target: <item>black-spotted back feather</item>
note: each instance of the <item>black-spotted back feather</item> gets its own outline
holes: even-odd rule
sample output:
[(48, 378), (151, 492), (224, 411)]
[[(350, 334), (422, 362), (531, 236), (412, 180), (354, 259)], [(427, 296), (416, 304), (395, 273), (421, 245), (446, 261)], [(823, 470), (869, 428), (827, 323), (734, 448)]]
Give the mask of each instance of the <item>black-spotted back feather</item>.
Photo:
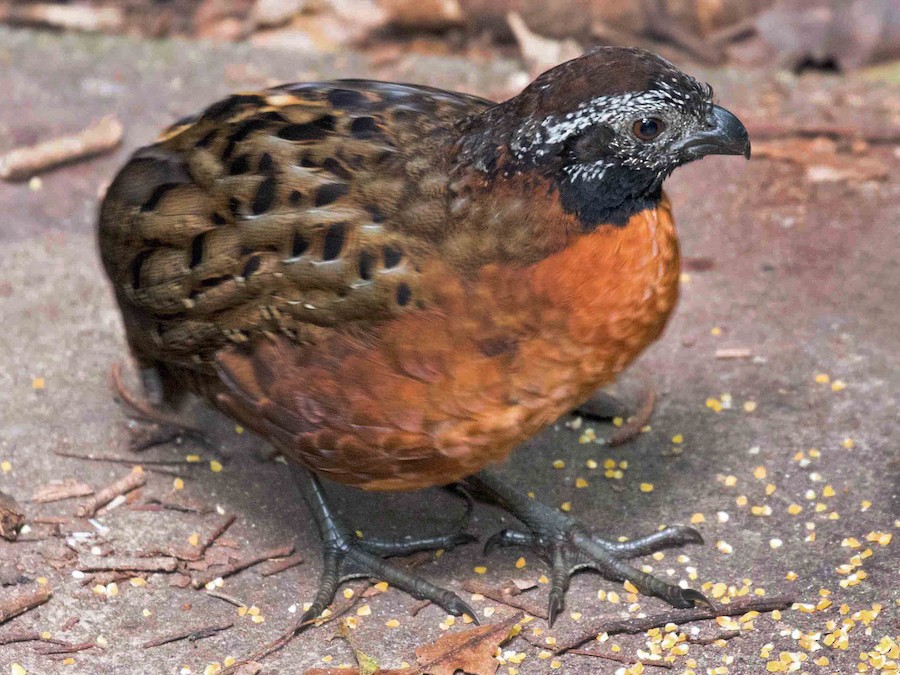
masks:
[(450, 232), (449, 155), (434, 148), (451, 145), (458, 122), (489, 107), (489, 101), (424, 87), (355, 80), (333, 82), (287, 85), (259, 93), (234, 95), (167, 129), (157, 144), (139, 150), (111, 185), (100, 218), (101, 254), (124, 311), (130, 341), (140, 359), (150, 364), (158, 359), (201, 368), (223, 344), (245, 342), (261, 332), (283, 333), (299, 341), (314, 339), (320, 331), (357, 322), (373, 325), (416, 304), (419, 265)]

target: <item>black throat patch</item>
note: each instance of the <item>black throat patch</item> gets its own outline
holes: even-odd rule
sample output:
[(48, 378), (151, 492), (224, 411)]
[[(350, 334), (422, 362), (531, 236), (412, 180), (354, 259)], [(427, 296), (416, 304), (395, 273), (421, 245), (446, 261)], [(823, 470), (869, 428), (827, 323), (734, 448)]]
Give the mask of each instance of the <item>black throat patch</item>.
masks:
[(660, 200), (662, 179), (658, 175), (625, 167), (608, 167), (603, 173), (602, 177), (592, 178), (583, 173), (574, 176), (566, 175), (556, 180), (560, 195), (561, 205), (566, 212), (577, 216), (584, 232), (589, 232), (604, 224), (620, 227), (625, 226), (631, 216), (646, 209), (655, 207)]

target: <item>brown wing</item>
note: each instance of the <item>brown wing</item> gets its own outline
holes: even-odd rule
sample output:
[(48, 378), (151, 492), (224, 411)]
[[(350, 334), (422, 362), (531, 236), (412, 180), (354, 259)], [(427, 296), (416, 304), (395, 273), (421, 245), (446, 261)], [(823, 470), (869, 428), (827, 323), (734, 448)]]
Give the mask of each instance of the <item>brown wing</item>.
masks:
[(140, 361), (203, 369), (223, 345), (248, 342), (263, 334), (280, 333), (299, 343), (315, 340), (338, 326), (366, 333), (367, 327), (404, 312), (416, 305), (420, 266), (447, 232), (449, 157), (456, 122), (489, 106), (487, 101), (427, 88), (363, 81), (289, 85), (259, 93), (235, 95), (168, 129), (158, 143), (137, 152), (111, 185), (101, 211), (99, 230), (101, 254), (123, 311), (130, 344)]

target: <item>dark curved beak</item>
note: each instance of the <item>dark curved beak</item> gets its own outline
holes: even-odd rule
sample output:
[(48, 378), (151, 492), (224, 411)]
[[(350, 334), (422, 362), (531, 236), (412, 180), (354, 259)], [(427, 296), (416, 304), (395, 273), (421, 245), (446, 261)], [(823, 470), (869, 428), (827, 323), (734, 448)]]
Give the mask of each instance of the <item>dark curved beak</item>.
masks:
[(740, 120), (727, 109), (714, 105), (707, 119), (707, 128), (694, 133), (686, 137), (675, 144), (675, 148), (686, 153), (692, 159), (698, 159), (705, 156), (714, 154), (729, 155), (742, 155), (748, 160), (751, 155), (751, 147), (748, 132)]

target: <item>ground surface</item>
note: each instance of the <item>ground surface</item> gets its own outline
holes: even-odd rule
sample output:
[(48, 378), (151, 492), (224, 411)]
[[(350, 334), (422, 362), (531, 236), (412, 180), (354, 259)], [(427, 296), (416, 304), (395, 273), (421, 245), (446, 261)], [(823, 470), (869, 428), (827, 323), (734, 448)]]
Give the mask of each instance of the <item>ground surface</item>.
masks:
[[(900, 292), (897, 239), (900, 192), (896, 181), (810, 183), (801, 165), (717, 158), (680, 170), (670, 183), (689, 267), (682, 302), (665, 337), (642, 358), (620, 389), (634, 405), (645, 382), (660, 393), (650, 430), (630, 445), (611, 450), (582, 436), (590, 426), (602, 439), (613, 426), (586, 423), (577, 431), (561, 423), (521, 449), (503, 470), (550, 504), (572, 503), (572, 512), (608, 535), (637, 535), (667, 523), (696, 522), (708, 543), (646, 561), (656, 572), (723, 597), (743, 593), (790, 594), (820, 610), (759, 617), (744, 635), (722, 644), (691, 644), (672, 672), (683, 672), (694, 658), (697, 672), (759, 673), (786, 651), (809, 673), (855, 673), (862, 651), (871, 673), (900, 630), (900, 489), (896, 305)], [(518, 68), (514, 63), (475, 64), (443, 58), (403, 61), (388, 68), (357, 56), (313, 62), (304, 56), (246, 48), (0, 32), (0, 150), (83, 127), (87, 120), (115, 111), (126, 126), (126, 145), (116, 154), (44, 175), (40, 184), (0, 184), (0, 489), (21, 501), (32, 525), (19, 543), (0, 542), (3, 582), (43, 577), (55, 593), (49, 602), (0, 627), (0, 637), (21, 630), (45, 631), (72, 642), (97, 641), (103, 646), (72, 655), (70, 665), (25, 643), (0, 646), (0, 670), (15, 662), (34, 673), (202, 673), (209, 663), (246, 656), (273, 639), (296, 617), (289, 610), (312, 597), (319, 568), (317, 537), (294, 493), (285, 465), (262, 461), (253, 441), (222, 420), (204, 413), (224, 445), (223, 472), (210, 471), (210, 451), (189, 445), (159, 447), (143, 457), (176, 461), (196, 452), (203, 462), (162, 467), (184, 477), (184, 490), (172, 492), (174, 476), (153, 471), (137, 498), (90, 522), (71, 518), (78, 500), (41, 504), (28, 501), (36, 487), (73, 477), (99, 488), (128, 473), (129, 465), (59, 457), (58, 452), (126, 455), (127, 425), (107, 386), (110, 363), (127, 361), (119, 318), (96, 256), (93, 229), (98, 192), (133, 148), (151, 139), (158, 128), (227, 92), (279, 80), (371, 74), (490, 94), (514, 87)], [(101, 595), (71, 575), (92, 547), (120, 555), (188, 544), (191, 534), (208, 534), (220, 515), (139, 508), (150, 499), (180, 499), (238, 517), (213, 551), (246, 553), (292, 543), (307, 562), (269, 578), (252, 569), (227, 579), (221, 591), (261, 609), (262, 623), (204, 592), (170, 585), (172, 575), (150, 575), (145, 587), (119, 581), (117, 595)], [(721, 101), (747, 119), (783, 123), (824, 121), (878, 131), (897, 123), (897, 91), (877, 82), (719, 72), (707, 74)], [(414, 661), (414, 649), (447, 631), (444, 613), (431, 606), (412, 616), (415, 600), (392, 590), (365, 600), (372, 614), (357, 617), (354, 644), (387, 668)], [(336, 490), (348, 517), (367, 534), (435, 533), (453, 525), (461, 507), (451, 496), (436, 492), (386, 497)], [(455, 589), (468, 578), (499, 585), (510, 579), (538, 580), (544, 569), (532, 556), (517, 570), (515, 550), (483, 557), (473, 544), (450, 552), (420, 568), (431, 579)], [(548, 635), (571, 636), (594, 617), (629, 615), (627, 590), (593, 575), (580, 575), (573, 583), (562, 618)], [(292, 673), (355, 661), (332, 624), (305, 633), (263, 663), (265, 673)], [(571, 654), (554, 663), (519, 636), (504, 648), (525, 654), (517, 672), (612, 673), (622, 664)], [(235, 627), (203, 640), (142, 649), (143, 642), (175, 631), (233, 619)], [(502, 525), (499, 513), (480, 506), (469, 529), (483, 540)], [(877, 145), (863, 153), (897, 173), (900, 161), (890, 145)], [(633, 658), (651, 637), (611, 637), (622, 655)], [(717, 348), (748, 347), (753, 359), (717, 360)], [(511, 611), (495, 601), (479, 600), (474, 606), (498, 619)], [(620, 479), (603, 477), (606, 459), (628, 463)], [(664, 610), (656, 599), (638, 598), (641, 613)], [(622, 602), (599, 601), (597, 590), (617, 591)], [(706, 621), (699, 634), (710, 637), (726, 630)], [(860, 611), (845, 637), (833, 629)], [(64, 516), (58, 527), (35, 521)], [(719, 413), (706, 405), (708, 398), (725, 405)], [(543, 604), (544, 590), (529, 591)]]

